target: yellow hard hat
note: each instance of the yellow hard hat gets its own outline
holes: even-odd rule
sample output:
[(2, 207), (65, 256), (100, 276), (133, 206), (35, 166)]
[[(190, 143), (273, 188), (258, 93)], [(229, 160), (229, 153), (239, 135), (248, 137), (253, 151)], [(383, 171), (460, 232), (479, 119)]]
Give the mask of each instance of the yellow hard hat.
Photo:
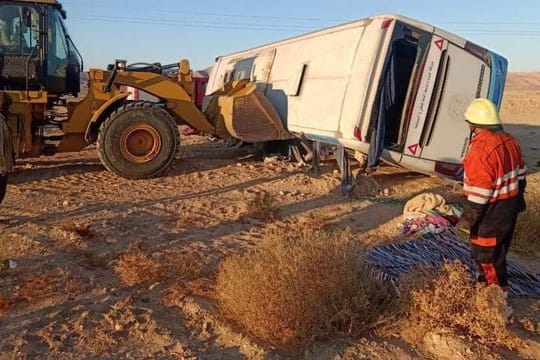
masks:
[(487, 127), (501, 125), (501, 120), (497, 108), (493, 102), (487, 99), (483, 98), (477, 98), (471, 102), (466, 110), (464, 115), (467, 122), (471, 123), (472, 125), (485, 126)]

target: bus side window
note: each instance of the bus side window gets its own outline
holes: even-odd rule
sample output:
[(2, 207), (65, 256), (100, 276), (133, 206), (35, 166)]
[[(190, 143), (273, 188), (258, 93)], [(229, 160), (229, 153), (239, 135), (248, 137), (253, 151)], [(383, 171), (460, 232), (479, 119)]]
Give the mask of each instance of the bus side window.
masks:
[(252, 57), (250, 58), (243, 59), (237, 62), (234, 67), (234, 72), (233, 79), (236, 80), (242, 80), (246, 79), (252, 81), (251, 76), (253, 72), (253, 68), (256, 57)]

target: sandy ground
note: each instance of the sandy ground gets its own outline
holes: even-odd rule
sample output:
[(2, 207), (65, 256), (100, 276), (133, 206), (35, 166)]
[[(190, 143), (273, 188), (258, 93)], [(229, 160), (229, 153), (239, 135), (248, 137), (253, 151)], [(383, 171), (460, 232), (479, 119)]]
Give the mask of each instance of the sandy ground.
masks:
[[(314, 219), (350, 228), (358, 235), (358, 241), (370, 246), (399, 239), (396, 229), (404, 202), (414, 195), (428, 190), (440, 193), (450, 200), (460, 198), (456, 188), (448, 182), (392, 168), (384, 168), (374, 176), (361, 178), (356, 197), (351, 200), (341, 197), (333, 163), (323, 167), (323, 174), (315, 178), (294, 164), (282, 161), (260, 162), (245, 148), (236, 149), (195, 136), (184, 138), (182, 157), (160, 178), (142, 181), (123, 180), (105, 171), (93, 150), (19, 162), (17, 170), (11, 177), (7, 197), (0, 210), (0, 249), (18, 266), (0, 273), (0, 346), (0, 359), (48, 358), (69, 359), (91, 358), (272, 359), (287, 356), (249, 337), (224, 319), (215, 306), (212, 293), (219, 261), (228, 255), (254, 246), (269, 230), (307, 224)], [(436, 338), (422, 348), (413, 348), (396, 336), (373, 336), (361, 339), (339, 338), (312, 345), (302, 356), (306, 358), (332, 359), (491, 358), (540, 358), (539, 346), (518, 352), (481, 353), (473, 344)], [(540, 76), (536, 74), (512, 74), (504, 101), (503, 115), (509, 131), (519, 137), (532, 174), (530, 184), (537, 191), (540, 187), (540, 150)], [(263, 191), (273, 194), (279, 206), (279, 217), (272, 222), (263, 222), (250, 216), (249, 202), (256, 194)], [(513, 303), (518, 316), (529, 316), (533, 323), (530, 338), (540, 342), (540, 301), (520, 300)], [(531, 256), (522, 260), (533, 270), (540, 272), (538, 257)], [(137, 284), (137, 276), (149, 281)], [(156, 270), (160, 263), (171, 265)]]
[(519, 138), (525, 158), (531, 169), (535, 167), (538, 170), (540, 163), (540, 73), (513, 73), (508, 77), (507, 84), (507, 88), (503, 100), (503, 107), (501, 113), (504, 122), (506, 122), (506, 129)]

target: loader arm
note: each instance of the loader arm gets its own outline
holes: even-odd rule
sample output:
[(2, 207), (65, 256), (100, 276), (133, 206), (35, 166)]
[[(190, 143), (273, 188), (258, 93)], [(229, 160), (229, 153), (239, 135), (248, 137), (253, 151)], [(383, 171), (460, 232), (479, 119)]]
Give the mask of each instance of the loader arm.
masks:
[(200, 131), (210, 134), (215, 135), (215, 128), (206, 118), (203, 114), (196, 106), (187, 92), (181, 86), (164, 76), (155, 73), (135, 71), (118, 71), (113, 79), (113, 83), (117, 86), (130, 86), (141, 90), (157, 97), (165, 101), (168, 108), (175, 114), (177, 118), (182, 120), (190, 126)]

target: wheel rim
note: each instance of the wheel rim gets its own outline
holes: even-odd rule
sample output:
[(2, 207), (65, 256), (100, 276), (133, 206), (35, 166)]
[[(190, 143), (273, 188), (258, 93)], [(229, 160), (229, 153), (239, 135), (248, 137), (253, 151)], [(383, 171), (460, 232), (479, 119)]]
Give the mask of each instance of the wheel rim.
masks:
[(122, 133), (120, 140), (120, 149), (122, 153), (126, 158), (135, 163), (143, 163), (148, 162), (156, 158), (162, 148), (161, 137), (156, 129), (146, 124), (137, 124), (129, 127)]

